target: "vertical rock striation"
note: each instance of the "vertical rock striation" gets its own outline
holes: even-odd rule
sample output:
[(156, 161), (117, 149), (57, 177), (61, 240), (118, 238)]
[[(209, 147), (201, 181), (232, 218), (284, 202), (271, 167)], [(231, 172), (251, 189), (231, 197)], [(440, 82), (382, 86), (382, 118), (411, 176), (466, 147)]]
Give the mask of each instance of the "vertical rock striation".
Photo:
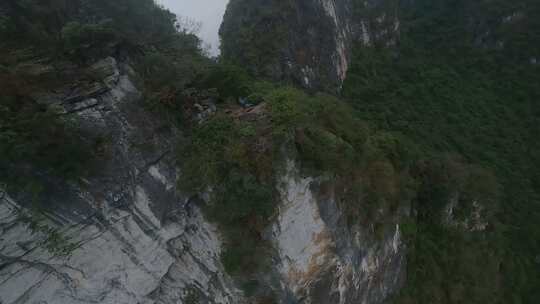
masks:
[[(385, 0), (360, 1), (348, 0), (315, 0), (303, 1), (295, 0), (286, 2), (271, 0), (232, 0), (229, 5), (220, 32), (222, 39), (222, 54), (225, 59), (248, 67), (254, 74), (271, 78), (275, 80), (295, 83), (308, 89), (334, 91), (340, 87), (347, 73), (353, 45), (357, 44), (370, 45), (379, 44), (390, 46), (396, 44), (399, 34), (399, 21), (395, 1)], [(265, 60), (257, 59), (265, 56)]]
[[(95, 176), (72, 183), (51, 179), (46, 190), (45, 218), (40, 224), (57, 229), (75, 248), (68, 254), (58, 254), (48, 248), (47, 234), (33, 230), (20, 216), (28, 211), (28, 198), (23, 195), (10, 196), (0, 192), (0, 303), (80, 304), (95, 303), (145, 303), (149, 304), (196, 303), (249, 303), (231, 277), (225, 272), (220, 260), (221, 244), (219, 229), (205, 219), (196, 205), (176, 190), (177, 170), (172, 153), (175, 136), (181, 136), (178, 130), (164, 130), (158, 120), (141, 105), (142, 98), (133, 81), (137, 76), (130, 67), (110, 57), (95, 63), (89, 70), (100, 80), (69, 85), (64, 91), (36, 96), (41, 102), (53, 105), (72, 117), (89, 136), (104, 136), (108, 138), (103, 148), (109, 156), (102, 159)], [(278, 215), (265, 234), (276, 251), (270, 270), (271, 281), (268, 286), (273, 289), (279, 303), (380, 303), (401, 286), (405, 266), (404, 249), (397, 225), (392, 224), (378, 240), (367, 227), (347, 227), (331, 181), (300, 175), (293, 161), (289, 162), (285, 174), (281, 177), (279, 189), (281, 199)], [(328, 191), (321, 191), (323, 182), (327, 184)]]
[[(290, 161), (287, 174), (282, 177), (282, 187), (280, 192), (282, 199), (277, 220), (272, 227), (272, 240), (278, 253), (278, 263), (275, 268), (280, 275), (285, 297), (292, 298), (292, 303), (381, 303), (398, 290), (404, 282), (405, 268), (405, 248), (402, 242), (398, 223), (391, 225), (379, 239), (373, 237), (373, 233), (368, 229), (356, 226), (349, 229), (345, 223), (344, 217), (338, 205), (333, 182), (301, 176)], [(321, 183), (326, 183), (326, 190), (321, 190)]]

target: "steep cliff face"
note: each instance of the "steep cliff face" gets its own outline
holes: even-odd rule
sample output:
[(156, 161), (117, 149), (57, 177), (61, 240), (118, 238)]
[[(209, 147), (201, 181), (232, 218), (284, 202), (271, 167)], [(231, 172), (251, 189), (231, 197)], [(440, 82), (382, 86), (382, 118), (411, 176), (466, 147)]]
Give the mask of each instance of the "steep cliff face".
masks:
[(241, 297), (219, 263), (220, 245), (219, 234), (214, 226), (206, 222), (199, 211), (187, 204), (187, 199), (175, 191), (177, 171), (174, 164), (172, 152), (174, 130), (164, 130), (158, 119), (143, 108), (140, 91), (133, 84), (135, 73), (127, 66), (110, 57), (93, 65), (91, 69), (101, 76), (96, 82), (76, 85), (54, 94), (42, 94), (38, 100), (61, 108), (81, 126), (92, 134), (107, 137), (105, 148), (109, 157), (102, 160), (96, 175), (88, 179), (82, 179), (76, 184), (53, 180), (46, 191), (45, 218), (39, 225), (56, 228), (75, 249), (67, 255), (55, 255), (47, 248), (51, 240), (47, 232), (32, 230), (21, 218), (27, 211), (28, 196), (11, 197), (2, 191), (1, 210), (0, 303), (172, 303), (185, 302), (187, 298), (198, 299), (212, 303), (239, 303)]
[[(459, 2), (453, 6), (445, 1), (347, 0), (310, 0), (306, 1), (248, 0), (234, 0), (229, 3), (220, 32), (222, 43), (222, 54), (224, 59), (243, 66), (256, 75), (301, 86), (313, 90), (335, 91), (341, 87), (351, 63), (353, 47), (370, 47), (393, 48), (397, 46), (404, 31), (417, 43), (415, 35), (420, 34), (430, 41), (429, 47), (451, 48), (466, 40), (473, 41), (478, 49), (509, 50), (512, 56), (519, 54), (532, 64), (536, 64), (538, 51), (532, 46), (537, 39), (525, 33), (521, 39), (513, 33), (535, 28), (535, 5), (525, 0), (501, 7), (488, 1), (475, 3)], [(449, 32), (431, 31), (427, 28), (439, 28), (423, 21), (447, 15), (449, 22), (444, 24), (444, 30), (462, 29), (460, 36), (451, 37)], [(525, 44), (524, 40), (531, 42), (527, 47), (515, 48), (516, 42)], [(423, 28), (423, 32), (416, 32), (417, 28)]]
[[(498, 147), (515, 147), (517, 134), (529, 134), (517, 142), (533, 142), (534, 130), (526, 128), (506, 135), (498, 127), (486, 133), (464, 132), (517, 118), (533, 126), (537, 118), (523, 120), (534, 104), (526, 104), (504, 117), (504, 103), (486, 112), (497, 88), (514, 102), (515, 92), (534, 92), (535, 77), (526, 82), (512, 77), (492, 82), (488, 77), (464, 87), (456, 75), (471, 74), (469, 65), (445, 75), (440, 62), (425, 62), (426, 54), (439, 55), (442, 48), (451, 53), (451, 65), (465, 57), (477, 61), (476, 49), (508, 50), (491, 59), (499, 67), (501, 57), (537, 67), (538, 48), (520, 48), (527, 35), (508, 41), (506, 34), (536, 25), (535, 12), (519, 7), (481, 14), (491, 1), (480, 3), (417, 0), (401, 2), (416, 7), (408, 14), (428, 15), (411, 25), (398, 11), (395, 0), (309, 0), (231, 0), (221, 32), (224, 59), (250, 70), (258, 78), (249, 80), (235, 68), (201, 72), (214, 64), (201, 57), (196, 37), (176, 32), (173, 16), (156, 8), (151, 0), (144, 0), (147, 12), (136, 1), (96, 1), (96, 8), (84, 1), (78, 18), (32, 26), (35, 15), (54, 21), (63, 9), (35, 0), (28, 18), (18, 18), (27, 6), (10, 5), (0, 7), (0, 33), (15, 38), (22, 25), (33, 34), (48, 30), (49, 49), (41, 56), (31, 35), (13, 45), (0, 43), (0, 52), (8, 56), (0, 62), (0, 76), (14, 81), (10, 100), (0, 97), (0, 115), (10, 106), (19, 112), (21, 95), (74, 124), (97, 157), (91, 174), (67, 181), (24, 158), (15, 166), (4, 166), (40, 176), (43, 188), (40, 192), (43, 211), (33, 214), (34, 192), (13, 190), (13, 173), (0, 172), (10, 188), (9, 194), (0, 183), (0, 303), (303, 303), (378, 304), (387, 301), (404, 285), (407, 264), (410, 276), (402, 303), (463, 302), (486, 303), (502, 297), (502, 286), (514, 286), (514, 276), (505, 283), (500, 277), (512, 273), (513, 256), (505, 260), (493, 252), (493, 240), (486, 237), (494, 228), (491, 218), (498, 200), (499, 185), (493, 175), (448, 161), (417, 162), (417, 149), (392, 132), (370, 132), (357, 118), (378, 122), (377, 129), (411, 133), (429, 146), (452, 147), (467, 133), (473, 134), (460, 152), (472, 148), (469, 156)], [(253, 82), (265, 77), (315, 90), (338, 90), (348, 73), (352, 81), (342, 90), (345, 97), (366, 107), (360, 114), (332, 96)], [(415, 46), (438, 51), (415, 54), (423, 60), (402, 62), (398, 40), (405, 33)], [(192, 162), (183, 161), (185, 149), (177, 147), (185, 132), (201, 146), (180, 142), (200, 156)], [(4, 114), (0, 132), (3, 139), (36, 131), (11, 132), (4, 124), (19, 126)], [(184, 186), (201, 175), (211, 181), (191, 190), (199, 196), (186, 195)], [(523, 157), (491, 159), (497, 165), (506, 163), (506, 173), (516, 170), (515, 161)], [(465, 122), (451, 138), (445, 143), (446, 126), (456, 122)], [(454, 56), (472, 40), (475, 47), (469, 56)], [(363, 51), (351, 67), (352, 47), (358, 43)], [(525, 219), (529, 209), (510, 204), (509, 210), (526, 210), (515, 218)], [(152, 30), (136, 30), (143, 15)], [(37, 88), (25, 85), (24, 76), (41, 83)], [(58, 74), (52, 86), (39, 76)], [(243, 105), (215, 102), (219, 99), (239, 99)], [(470, 95), (491, 82), (488, 94)], [(210, 210), (217, 204), (224, 217), (216, 217)], [(455, 107), (441, 108), (433, 100), (442, 100)], [(162, 120), (185, 118), (184, 126)], [(204, 167), (203, 174), (187, 174), (194, 167)], [(230, 264), (256, 268), (231, 271)], [(127, 23), (116, 17), (134, 11), (143, 14), (127, 14)], [(493, 65), (480, 66), (477, 71), (493, 71)], [(471, 112), (482, 119), (471, 125)], [(487, 138), (504, 139), (481, 146)], [(528, 172), (532, 162), (526, 160), (521, 166)], [(236, 245), (258, 250), (230, 250)], [(237, 262), (248, 255), (253, 253), (248, 263)], [(430, 128), (426, 128), (426, 118), (434, 119)], [(525, 89), (507, 83), (526, 83)], [(536, 222), (531, 215), (527, 222), (533, 227)], [(411, 200), (416, 208), (409, 216)], [(511, 70), (512, 75), (529, 71)], [(465, 286), (462, 282), (482, 281)], [(94, 15), (100, 22), (86, 19)]]
[(405, 274), (405, 249), (397, 222), (397, 214), (388, 216), (389, 223), (380, 237), (376, 237), (370, 228), (356, 226), (349, 229), (338, 204), (339, 199), (336, 194), (334, 181), (318, 178), (302, 177), (292, 162), (288, 162), (288, 172), (282, 177), (281, 200), (278, 217), (272, 227), (272, 240), (278, 253), (278, 261), (276, 269), (280, 276), (287, 295), (293, 303), (299, 302), (310, 303), (381, 303), (401, 287)]
[[(140, 91), (134, 83), (138, 76), (128, 65), (109, 57), (89, 67), (97, 81), (67, 85), (65, 90), (36, 94), (36, 98), (70, 116), (90, 135), (108, 138), (103, 148), (109, 156), (101, 159), (97, 173), (76, 183), (52, 179), (48, 185), (43, 219), (37, 224), (46, 229), (37, 229), (23, 219), (29, 214), (30, 201), (27, 195), (1, 193), (0, 214), (1, 263), (0, 272), (0, 302), (6, 303), (251, 303), (258, 300), (245, 295), (237, 281), (228, 275), (221, 264), (222, 235), (217, 227), (205, 219), (197, 204), (177, 190), (178, 171), (172, 151), (181, 132), (173, 128), (167, 128), (150, 112), (145, 109)], [(279, 184), (279, 211), (264, 234), (275, 250), (269, 272), (261, 275), (278, 303), (380, 303), (400, 287), (404, 279), (405, 256), (396, 213), (388, 215), (388, 224), (377, 238), (371, 227), (355, 226), (348, 228), (335, 193), (335, 182), (327, 178), (302, 176), (293, 161), (289, 161)], [(50, 228), (59, 233), (68, 243), (51, 244)], [(58, 246), (70, 247), (68, 251), (56, 250)]]
[[(359, 42), (365, 45), (382, 44), (388, 46), (396, 44), (399, 33), (399, 20), (397, 16), (397, 4), (392, 1), (379, 0), (373, 1), (333, 0), (290, 1), (285, 4), (281, 1), (258, 1), (236, 0), (230, 2), (220, 32), (222, 39), (222, 50), (224, 58), (248, 67), (256, 74), (277, 80), (294, 83), (309, 89), (320, 89), (333, 91), (341, 85), (346, 76), (353, 45)], [(259, 52), (264, 52), (264, 61), (257, 60)], [(266, 50), (261, 50), (262, 46), (268, 46)]]

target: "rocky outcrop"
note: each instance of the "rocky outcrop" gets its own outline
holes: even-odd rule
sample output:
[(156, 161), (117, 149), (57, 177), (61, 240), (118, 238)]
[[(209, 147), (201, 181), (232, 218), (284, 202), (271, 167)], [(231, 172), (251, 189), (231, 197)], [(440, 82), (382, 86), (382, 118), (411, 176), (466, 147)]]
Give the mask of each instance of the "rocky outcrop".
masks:
[(164, 128), (159, 119), (144, 109), (139, 91), (132, 83), (136, 76), (129, 66), (118, 62), (113, 58), (107, 58), (95, 64), (89, 69), (97, 80), (69, 86), (54, 94), (48, 93), (36, 97), (41, 102), (53, 105), (77, 122), (87, 135), (105, 138), (103, 144), (106, 156), (98, 164), (97, 173), (76, 183), (50, 180), (45, 193), (45, 218), (39, 225), (57, 228), (75, 249), (67, 255), (59, 255), (48, 249), (50, 238), (43, 230), (36, 231), (20, 218), (29, 202), (23, 194), (12, 198), (3, 193), (0, 203), (0, 303), (47, 303), (52, 304), (71, 303), (188, 303), (185, 299), (196, 299), (200, 303), (241, 303), (241, 297), (219, 262), (220, 246), (219, 234), (214, 226), (205, 221), (198, 209), (189, 204), (189, 200), (175, 191), (177, 172), (172, 154), (174, 139), (178, 131)]
[[(77, 82), (53, 93), (36, 94), (36, 99), (55, 108), (75, 121), (87, 135), (102, 138), (103, 156), (95, 168), (99, 171), (74, 183), (50, 179), (45, 190), (44, 217), (38, 224), (23, 220), (31, 205), (26, 195), (0, 192), (0, 303), (84, 304), (91, 303), (172, 303), (251, 303), (237, 286), (238, 281), (227, 275), (220, 261), (221, 236), (216, 226), (206, 220), (196, 204), (177, 190), (177, 170), (172, 152), (181, 131), (162, 124), (156, 116), (145, 109), (141, 95), (134, 84), (137, 74), (126, 64), (117, 62), (114, 58), (105, 58), (87, 69), (96, 81)], [(264, 234), (275, 251), (268, 273), (260, 274), (278, 303), (380, 303), (401, 286), (405, 269), (405, 248), (401, 239), (397, 215), (389, 215), (387, 226), (378, 238), (370, 227), (347, 225), (334, 189), (335, 182), (327, 178), (302, 176), (294, 163), (290, 160), (278, 186), (281, 200), (277, 215)], [(51, 237), (51, 230), (63, 237), (60, 241)]]
[(276, 269), (281, 279), (284, 298), (289, 298), (290, 303), (381, 303), (400, 288), (404, 281), (405, 269), (405, 247), (402, 241), (398, 223), (390, 224), (380, 238), (374, 238), (372, 230), (357, 226), (348, 229), (336, 195), (333, 181), (320, 178), (301, 177), (293, 162), (289, 162), (287, 173), (282, 177), (280, 194), (282, 198), (278, 217), (272, 227), (271, 238), (278, 253)]
[[(309, 89), (334, 91), (339, 88), (346, 76), (351, 57), (352, 47), (356, 44), (371, 45), (380, 44), (388, 47), (396, 44), (399, 36), (399, 21), (395, 1), (385, 0), (360, 1), (346, 0), (329, 0), (291, 1), (285, 6), (282, 1), (268, 0), (235, 0), (230, 2), (220, 31), (222, 39), (222, 50), (224, 58), (248, 67), (253, 73), (282, 81), (291, 82)], [(259, 61), (255, 47), (261, 49), (261, 44), (272, 51), (264, 53), (265, 61)], [(263, 40), (269, 40), (266, 44)]]

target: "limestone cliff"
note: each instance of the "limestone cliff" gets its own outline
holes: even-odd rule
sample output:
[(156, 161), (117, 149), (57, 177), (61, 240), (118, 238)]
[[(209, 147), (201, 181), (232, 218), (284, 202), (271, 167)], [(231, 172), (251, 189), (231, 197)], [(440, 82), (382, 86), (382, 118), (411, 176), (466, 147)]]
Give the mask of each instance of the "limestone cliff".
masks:
[(222, 51), (224, 59), (242, 64), (256, 74), (277, 80), (294, 83), (309, 89), (320, 89), (334, 91), (340, 87), (347, 74), (353, 45), (359, 43), (366, 45), (381, 44), (388, 46), (395, 45), (399, 36), (400, 25), (397, 13), (397, 5), (394, 1), (378, 0), (373, 1), (335, 0), (284, 1), (260, 0), (235, 0), (230, 2), (220, 32), (222, 39)]
[[(380, 238), (375, 238), (372, 230), (355, 226), (348, 229), (338, 203), (334, 182), (320, 178), (302, 177), (292, 162), (289, 162), (287, 172), (282, 181), (281, 195), (282, 199), (277, 220), (272, 227), (272, 239), (278, 252), (277, 272), (281, 275), (283, 285), (290, 294), (293, 303), (302, 300), (306, 303), (381, 303), (400, 288), (405, 277), (405, 248), (401, 238), (399, 223), (390, 224)], [(393, 215), (387, 215), (389, 223), (398, 219)]]
[(41, 102), (53, 104), (65, 110), (86, 130), (109, 139), (106, 145), (110, 158), (102, 160), (98, 174), (89, 179), (81, 179), (77, 185), (53, 179), (46, 191), (45, 225), (56, 228), (76, 247), (69, 255), (55, 255), (46, 249), (47, 234), (32, 231), (21, 218), (28, 200), (25, 196), (11, 197), (2, 191), (1, 207), (0, 303), (177, 303), (190, 296), (206, 299), (213, 303), (239, 303), (240, 294), (219, 264), (220, 247), (219, 234), (214, 226), (205, 221), (199, 211), (186, 205), (187, 199), (175, 190), (177, 174), (172, 156), (173, 135), (175, 130), (161, 130), (159, 121), (143, 108), (140, 91), (133, 84), (134, 71), (128, 66), (109, 57), (91, 66), (103, 77), (92, 83), (82, 84), (54, 94), (44, 94), (38, 97)]
[[(43, 230), (37, 231), (22, 219), (30, 206), (25, 195), (1, 193), (0, 214), (0, 303), (253, 303), (254, 299), (244, 296), (236, 281), (225, 272), (220, 260), (221, 232), (202, 215), (197, 204), (177, 190), (178, 171), (172, 153), (175, 138), (182, 135), (179, 130), (163, 128), (158, 119), (142, 106), (142, 95), (133, 81), (138, 77), (129, 65), (109, 57), (97, 62), (90, 68), (101, 77), (94, 82), (66, 86), (66, 91), (36, 93), (37, 100), (54, 106), (69, 115), (91, 134), (108, 137), (106, 148), (110, 157), (102, 159), (98, 173), (77, 183), (51, 180), (46, 191), (45, 218), (38, 224), (55, 229), (73, 245), (66, 255), (48, 249), (49, 236)], [(401, 286), (405, 272), (405, 255), (396, 214), (388, 216), (389, 224), (381, 236), (376, 238), (371, 228), (356, 226), (348, 229), (333, 189), (335, 182), (327, 178), (302, 176), (290, 160), (279, 186), (280, 199), (278, 215), (264, 234), (275, 250), (270, 270), (260, 278), (273, 292), (278, 303), (380, 303)]]
[[(84, 143), (92, 143), (92, 173), (67, 179), (40, 170), (25, 159), (16, 166), (4, 166), (40, 176), (41, 211), (34, 211), (34, 192), (11, 186), (22, 179), (15, 170), (0, 174), (0, 299), (3, 303), (164, 303), (246, 303), (377, 304), (386, 302), (405, 284), (408, 245), (411, 254), (428, 252), (425, 259), (408, 256), (412, 282), (420, 270), (426, 282), (402, 290), (434, 290), (445, 298), (450, 294), (471, 300), (471, 290), (497, 298), (504, 261), (491, 257), (489, 266), (465, 276), (447, 276), (457, 264), (462, 272), (492, 252), (488, 242), (470, 242), (467, 232), (481, 240), (492, 228), (489, 203), (496, 204), (498, 184), (484, 175), (473, 175), (454, 163), (412, 164), (416, 149), (390, 132), (380, 132), (368, 138), (358, 134), (368, 132), (355, 116), (345, 119), (352, 108), (340, 108), (327, 96), (312, 103), (319, 96), (287, 87), (269, 94), (279, 101), (275, 117), (264, 106), (272, 104), (256, 90), (250, 95), (239, 69), (219, 71), (206, 82), (197, 78), (216, 63), (201, 57), (197, 38), (176, 29), (173, 16), (156, 8), (153, 0), (132, 1), (81, 1), (77, 4), (50, 0), (61, 8), (37, 0), (21, 2), (10, 0), (0, 6), (0, 34), (11, 37), (0, 41), (0, 51), (8, 58), (0, 60), (0, 78), (12, 80), (11, 96), (18, 109), (22, 96), (75, 126)], [(408, 28), (394, 0), (231, 0), (221, 29), (223, 60), (249, 70), (255, 79), (267, 78), (287, 84), (292, 83), (312, 91), (338, 91), (350, 69), (353, 45), (396, 47)], [(246, 187), (240, 196), (232, 196), (220, 211), (229, 211), (240, 197), (250, 210), (233, 224), (254, 226), (256, 242), (264, 243), (264, 257), (253, 254), (253, 259), (262, 259), (264, 270), (227, 271), (226, 253), (234, 243), (225, 226), (205, 211), (218, 201), (210, 197), (241, 187), (250, 171), (238, 170), (240, 182), (216, 191), (226, 178), (201, 186), (188, 195), (183, 183), (202, 174), (187, 175), (186, 162), (197, 167), (241, 154), (243, 167), (254, 160), (271, 181), (271, 209), (261, 222), (253, 210), (266, 203), (255, 199), (258, 187)], [(491, 31), (495, 23), (520, 29), (527, 13), (521, 9), (484, 19), (465, 4), (457, 19), (467, 34), (451, 36), (474, 41), (475, 48), (507, 49), (535, 68), (539, 52), (534, 48), (508, 47), (503, 38), (507, 30)], [(226, 153), (206, 154), (191, 163), (181, 159), (194, 131), (222, 114), (241, 127), (234, 135), (243, 138), (251, 148), (207, 145), (208, 150), (224, 149)], [(394, 123), (401, 132), (433, 115), (437, 126), (448, 111), (425, 111), (425, 106), (412, 106), (421, 94), (405, 89), (412, 97), (399, 107), (379, 102), (381, 111), (363, 111), (368, 114), (410, 110), (410, 117), (388, 116), (383, 124)], [(428, 234), (428, 244), (451, 245), (457, 258), (447, 265), (446, 256), (432, 258), (431, 250), (416, 250)], [(441, 225), (463, 238), (441, 238), (439, 231), (417, 230), (418, 218), (435, 227)], [(253, 151), (278, 151), (279, 165), (272, 158), (255, 158), (243, 155)], [(465, 289), (460, 280), (464, 277), (495, 279)], [(367, 78), (385, 93), (380, 84), (395, 78), (367, 74)], [(1, 122), (1, 135), (19, 137)], [(166, 111), (186, 121), (170, 123)], [(425, 94), (425, 104), (434, 104), (436, 95)], [(439, 271), (436, 284), (425, 269)], [(467, 115), (477, 112), (484, 118), (487, 112), (466, 108)], [(432, 1), (401, 1), (402, 4), (428, 4)], [(25, 77), (40, 82), (40, 86), (28, 86)], [(485, 182), (478, 187), (468, 187), (469, 180)], [(401, 54), (389, 52), (392, 66)], [(437, 41), (453, 41), (437, 31)], [(286, 138), (272, 146), (273, 134)], [(355, 169), (348, 175), (339, 175), (347, 166)], [(78, 18), (60, 18), (75, 10)], [(488, 82), (471, 85), (471, 93)], [(305, 164), (327, 162), (317, 169)], [(49, 33), (43, 43), (33, 38)], [(51, 84), (37, 76), (53, 76)], [(445, 77), (440, 86), (447, 98)], [(506, 145), (499, 141), (484, 150)], [(448, 167), (457, 171), (455, 178), (446, 171)], [(269, 120), (281, 120), (272, 130)], [(358, 101), (371, 103), (372, 94)], [(521, 117), (526, 106), (511, 116)], [(28, 7), (33, 13), (19, 19)], [(429, 50), (433, 40), (422, 39)], [(398, 81), (387, 88), (404, 87)], [(439, 62), (432, 75), (440, 75)], [(434, 6), (435, 13), (450, 15)], [(367, 164), (354, 168), (351, 161)], [(2, 114), (6, 99), (0, 96)], [(472, 259), (467, 252), (474, 251), (478, 258)], [(43, 24), (33, 25), (37, 15)], [(355, 183), (347, 184), (348, 177), (356, 178)], [(220, 125), (205, 136), (219, 132)], [(449, 130), (439, 130), (437, 139)], [(447, 121), (461, 121), (457, 115)], [(347, 153), (349, 161), (339, 161)], [(125, 13), (129, 22), (118, 17)], [(427, 293), (428, 302), (436, 298)]]

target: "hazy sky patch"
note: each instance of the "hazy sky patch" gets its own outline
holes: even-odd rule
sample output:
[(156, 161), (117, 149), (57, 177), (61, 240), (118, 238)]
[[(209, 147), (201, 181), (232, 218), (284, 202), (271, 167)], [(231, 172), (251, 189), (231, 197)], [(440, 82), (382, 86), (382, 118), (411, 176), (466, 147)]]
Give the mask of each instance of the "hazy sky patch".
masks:
[(180, 16), (188, 17), (196, 21), (202, 22), (202, 26), (198, 35), (206, 43), (210, 45), (210, 53), (216, 56), (219, 52), (219, 39), (218, 32), (228, 0), (157, 0), (156, 2), (162, 5), (170, 10)]

